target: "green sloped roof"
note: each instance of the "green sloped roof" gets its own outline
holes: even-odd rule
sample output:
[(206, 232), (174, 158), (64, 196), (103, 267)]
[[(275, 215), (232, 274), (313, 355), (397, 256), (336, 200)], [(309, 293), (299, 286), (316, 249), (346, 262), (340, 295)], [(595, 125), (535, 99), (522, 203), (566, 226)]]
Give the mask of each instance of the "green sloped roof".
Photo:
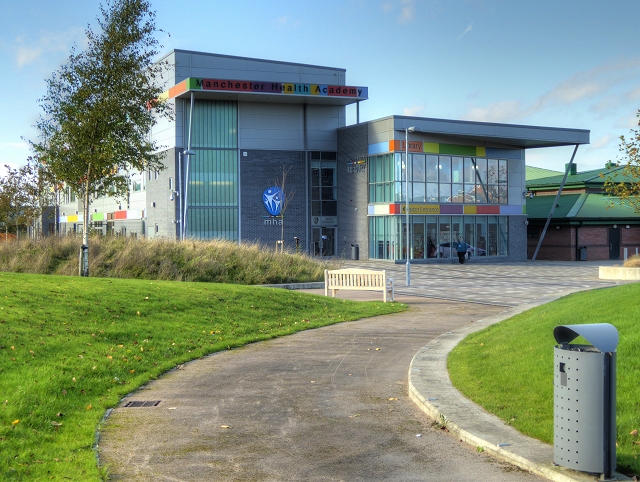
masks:
[(589, 194), (586, 200), (576, 215), (575, 218), (586, 218), (597, 219), (601, 218), (614, 219), (619, 219), (640, 218), (640, 215), (635, 213), (633, 208), (621, 201), (616, 197), (612, 197), (600, 194)]
[[(552, 195), (547, 196), (535, 196), (531, 199), (526, 199), (526, 205), (527, 217), (535, 219), (540, 218), (546, 219), (548, 216), (556, 196)], [(571, 210), (580, 197), (580, 194), (566, 194), (561, 196), (559, 202), (554, 211), (553, 219), (564, 218)]]
[[(618, 198), (600, 194), (562, 194), (558, 204), (551, 219), (584, 220), (594, 220), (605, 219), (609, 220), (632, 219), (640, 220), (640, 214), (635, 213), (630, 206)], [(546, 219), (549, 213), (555, 197), (554, 195), (544, 196), (537, 196), (526, 200), (527, 217), (531, 219)], [(610, 207), (613, 203), (614, 207)]]
[[(634, 180), (622, 174), (623, 167), (618, 166), (611, 169), (603, 168), (581, 172), (576, 174), (567, 176), (565, 186), (569, 186), (584, 185), (588, 184), (593, 185), (603, 185), (608, 180), (619, 182), (633, 182)], [(565, 173), (561, 173), (553, 176), (530, 179), (527, 176), (526, 186), (531, 189), (540, 188), (557, 188), (562, 182)]]
[(526, 166), (526, 182), (527, 181), (563, 174), (558, 171), (551, 170), (532, 166)]

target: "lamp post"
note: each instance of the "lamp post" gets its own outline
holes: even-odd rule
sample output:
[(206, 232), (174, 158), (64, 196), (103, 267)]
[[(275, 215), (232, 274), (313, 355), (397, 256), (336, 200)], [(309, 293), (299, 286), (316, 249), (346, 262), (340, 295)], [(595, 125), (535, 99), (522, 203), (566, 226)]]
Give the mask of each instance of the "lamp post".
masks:
[[(184, 196), (180, 198), (181, 209), (180, 216), (180, 224), (179, 228), (181, 234), (179, 239), (184, 240), (186, 235), (187, 210), (188, 206), (188, 199), (187, 195), (188, 191), (189, 167), (189, 162), (190, 156), (195, 155), (195, 151), (191, 150), (186, 150), (181, 153), (181, 157), (186, 156), (185, 172), (184, 187)], [(179, 174), (181, 173), (183, 167), (180, 167)], [(182, 186), (179, 187), (182, 189)]]
[(405, 129), (405, 181), (406, 191), (405, 195), (406, 225), (406, 286), (410, 286), (410, 238), (409, 234), (410, 232), (409, 217), (409, 183), (408, 176), (409, 178), (408, 137), (408, 133), (414, 131), (416, 127), (412, 126)]

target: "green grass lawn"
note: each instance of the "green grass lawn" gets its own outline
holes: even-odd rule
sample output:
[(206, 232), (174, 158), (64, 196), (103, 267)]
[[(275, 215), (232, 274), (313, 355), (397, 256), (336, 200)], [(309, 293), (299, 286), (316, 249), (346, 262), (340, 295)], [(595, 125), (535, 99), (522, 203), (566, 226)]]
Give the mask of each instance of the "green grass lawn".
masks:
[[(619, 470), (640, 475), (640, 438), (629, 433), (640, 428), (640, 326), (640, 283), (618, 287), (574, 294), (526, 312), (467, 337), (449, 356), (448, 367), (453, 384), (469, 398), (526, 434), (548, 443), (553, 443), (553, 349), (556, 343), (552, 332), (557, 325), (592, 323), (611, 323), (618, 329), (620, 339), (617, 351), (617, 458)], [(585, 339), (579, 338), (572, 343), (587, 343)]]
[(97, 466), (93, 448), (96, 431), (106, 410), (115, 406), (125, 395), (177, 365), (210, 353), (330, 324), (405, 310), (402, 304), (375, 302), (359, 303), (289, 291), (238, 285), (32, 275), (0, 272), (0, 472), (2, 480), (101, 480), (107, 472)]

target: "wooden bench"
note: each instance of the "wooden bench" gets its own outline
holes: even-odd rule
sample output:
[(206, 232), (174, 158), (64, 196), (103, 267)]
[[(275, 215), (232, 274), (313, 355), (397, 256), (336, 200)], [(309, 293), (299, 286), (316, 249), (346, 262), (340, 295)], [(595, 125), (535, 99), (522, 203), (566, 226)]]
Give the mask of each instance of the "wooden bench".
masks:
[(379, 271), (360, 269), (342, 269), (340, 270), (325, 270), (325, 297), (331, 291), (333, 298), (339, 289), (352, 290), (370, 290), (383, 292), (383, 301), (387, 303), (387, 295), (390, 294), (391, 301), (394, 301), (394, 279), (386, 277), (386, 270)]

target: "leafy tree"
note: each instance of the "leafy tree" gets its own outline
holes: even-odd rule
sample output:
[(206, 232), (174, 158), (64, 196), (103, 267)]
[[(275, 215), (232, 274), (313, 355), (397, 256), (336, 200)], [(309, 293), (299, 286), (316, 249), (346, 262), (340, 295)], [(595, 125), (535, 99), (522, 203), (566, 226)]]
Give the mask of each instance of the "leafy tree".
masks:
[(40, 141), (31, 143), (36, 155), (51, 177), (71, 188), (83, 204), (83, 224), (82, 275), (88, 276), (89, 208), (92, 196), (108, 194), (110, 190), (118, 197), (127, 196), (129, 188), (129, 175), (132, 170), (161, 170), (165, 167), (157, 153), (160, 147), (150, 140), (148, 134), (160, 115), (172, 117), (168, 105), (157, 100), (163, 89), (158, 81), (166, 65), (152, 63), (161, 47), (156, 39), (155, 12), (150, 11), (149, 0), (107, 0), (100, 8), (102, 19), (98, 18), (99, 32), (94, 32), (89, 25), (86, 30), (87, 42), (86, 50), (79, 52), (73, 47), (67, 62), (47, 80), (47, 93), (40, 101), (44, 114), (35, 126), (39, 129)]
[[(606, 178), (604, 186), (606, 191), (610, 194), (618, 197), (627, 203), (633, 208), (635, 212), (640, 214), (640, 120), (638, 123), (639, 128), (631, 130), (630, 137), (620, 136), (620, 141), (619, 149), (623, 154), (621, 161), (625, 164), (622, 168), (614, 171)], [(615, 166), (611, 161), (607, 164), (612, 167)], [(640, 109), (636, 115), (640, 119)]]
[(42, 215), (43, 209), (48, 205), (47, 192), (39, 175), (37, 165), (31, 157), (27, 164), (17, 169), (5, 165), (6, 175), (0, 179), (0, 223), (4, 224), (5, 232), (9, 232), (10, 228), (18, 235), (21, 226), (33, 225), (35, 229), (37, 219)]

